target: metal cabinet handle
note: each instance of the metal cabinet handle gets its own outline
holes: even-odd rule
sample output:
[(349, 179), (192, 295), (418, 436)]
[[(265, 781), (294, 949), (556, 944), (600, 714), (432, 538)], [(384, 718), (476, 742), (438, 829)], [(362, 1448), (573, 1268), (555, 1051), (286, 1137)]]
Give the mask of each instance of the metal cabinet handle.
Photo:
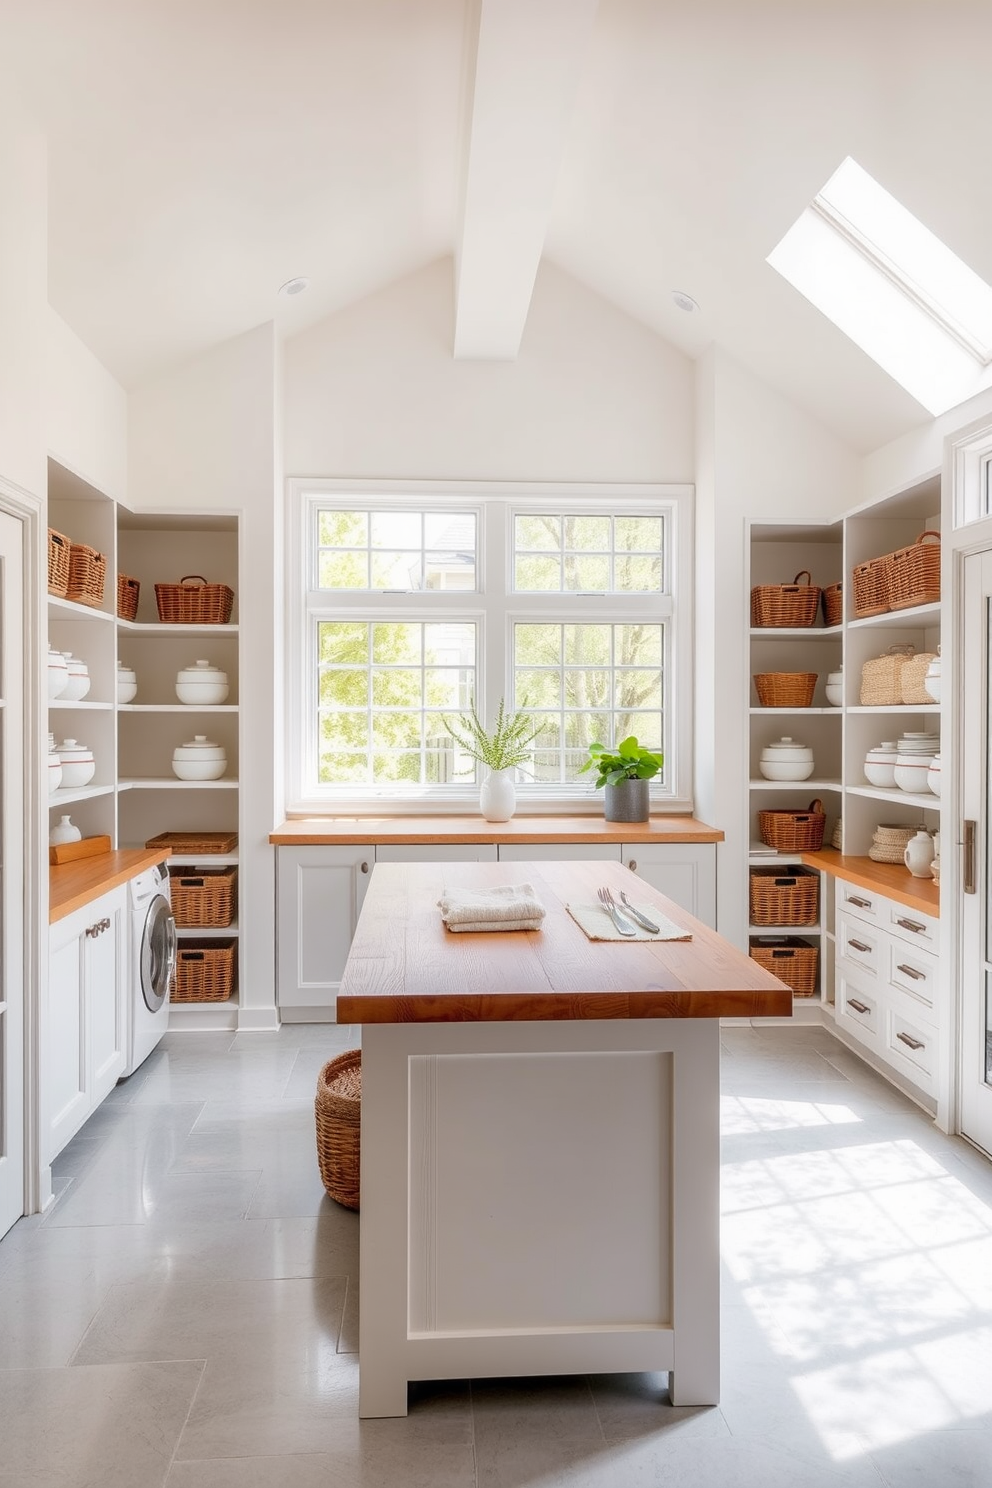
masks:
[(869, 945), (857, 940), (849, 939), (848, 945), (855, 950), (862, 953), (866, 953), (870, 952), (871, 948)]
[(870, 1015), (871, 1009), (863, 1003), (849, 996), (848, 1001), (848, 1006), (852, 1008), (860, 1014)]
[(111, 921), (109, 918), (105, 918), (91, 926), (86, 928), (85, 933), (87, 937), (95, 938), (111, 927)]
[(921, 933), (925, 932), (926, 928), (924, 924), (904, 918), (898, 918), (896, 922), (899, 926), (915, 933)]
[(369, 865), (367, 861), (363, 861), (360, 865), (361, 872), (367, 874), (369, 871)]
[(896, 969), (914, 980), (925, 980), (927, 979), (925, 974), (905, 964), (898, 964)]
[(849, 895), (847, 902), (857, 907), (868, 908), (872, 907), (872, 902), (871, 900), (852, 895)]
[(924, 1042), (913, 1038), (905, 1032), (899, 1031), (896, 1036), (899, 1040), (903, 1042), (915, 1051), (926, 1047)]
[(976, 822), (972, 820), (963, 820), (963, 867), (962, 871), (963, 885), (963, 892), (967, 894), (973, 894), (977, 892), (976, 869)]
[(635, 872), (637, 871), (637, 859), (628, 859), (628, 867), (630, 871)]

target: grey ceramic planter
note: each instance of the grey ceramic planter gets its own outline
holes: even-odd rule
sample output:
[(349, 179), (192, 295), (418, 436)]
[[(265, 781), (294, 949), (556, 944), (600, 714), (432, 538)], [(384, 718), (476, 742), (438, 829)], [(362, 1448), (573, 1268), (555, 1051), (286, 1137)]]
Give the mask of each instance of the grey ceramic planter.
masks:
[(614, 822), (646, 822), (650, 817), (649, 781), (644, 779), (627, 779), (615, 785), (605, 784), (604, 815), (606, 820)]

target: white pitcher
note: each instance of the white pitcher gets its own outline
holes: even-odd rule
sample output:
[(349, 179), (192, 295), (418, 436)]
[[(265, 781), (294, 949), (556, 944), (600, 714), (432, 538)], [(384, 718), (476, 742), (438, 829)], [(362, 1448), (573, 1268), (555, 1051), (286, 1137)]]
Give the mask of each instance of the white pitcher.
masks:
[(904, 850), (904, 862), (912, 875), (921, 878), (931, 878), (930, 867), (935, 855), (935, 849), (932, 837), (924, 828), (920, 828), (907, 844)]

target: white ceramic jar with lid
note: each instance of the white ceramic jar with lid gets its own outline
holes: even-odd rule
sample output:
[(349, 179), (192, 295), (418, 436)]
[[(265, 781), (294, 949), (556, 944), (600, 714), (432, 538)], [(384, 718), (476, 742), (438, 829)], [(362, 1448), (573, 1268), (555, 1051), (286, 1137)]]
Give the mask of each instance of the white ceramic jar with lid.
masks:
[(826, 675), (825, 693), (828, 704), (832, 706), (841, 706), (843, 699), (843, 667)]
[(807, 780), (814, 772), (814, 759), (812, 749), (787, 735), (766, 746), (761, 753), (758, 768), (764, 778), (775, 781), (792, 782)]
[(193, 666), (178, 671), (176, 682), (176, 692), (180, 702), (192, 706), (216, 706), (225, 702), (229, 693), (228, 677), (225, 672), (211, 665), (209, 660), (195, 660)]
[(901, 790), (914, 793), (925, 793), (928, 789), (928, 772), (933, 756), (922, 754), (900, 754), (896, 757), (895, 772), (895, 784)]
[(195, 735), (193, 739), (174, 749), (172, 764), (173, 772), (178, 778), (189, 781), (207, 781), (221, 778), (226, 772), (227, 764), (225, 748), (202, 735)]
[(137, 685), (136, 672), (122, 661), (118, 660), (117, 669), (117, 700), (119, 704), (127, 704), (133, 701), (137, 693)]
[(48, 739), (47, 762), (48, 788), (49, 794), (53, 794), (62, 785), (62, 766), (60, 757), (56, 752), (54, 735), (49, 732)]
[(895, 787), (895, 769), (898, 753), (895, 741), (884, 741), (867, 752), (864, 767), (865, 776), (869, 783), (879, 788), (891, 789)]
[(87, 695), (90, 689), (90, 679), (86, 663), (68, 652), (64, 654), (67, 672), (67, 681), (61, 695), (64, 700), (71, 701), (79, 701)]
[(91, 750), (74, 739), (67, 738), (57, 748), (56, 752), (61, 762), (62, 773), (61, 788), (79, 788), (89, 784), (95, 773), (95, 760)]
[(68, 682), (68, 671), (64, 655), (50, 646), (48, 654), (48, 697), (50, 701), (61, 696)]

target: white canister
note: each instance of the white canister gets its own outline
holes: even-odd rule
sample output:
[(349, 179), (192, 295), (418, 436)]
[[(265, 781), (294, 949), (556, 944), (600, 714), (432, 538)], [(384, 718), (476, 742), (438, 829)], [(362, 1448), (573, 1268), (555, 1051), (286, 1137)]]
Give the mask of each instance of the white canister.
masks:
[(54, 742), (49, 735), (49, 744), (47, 756), (47, 765), (48, 787), (49, 794), (53, 794), (62, 785), (62, 766), (60, 757), (55, 751)]
[(812, 749), (787, 735), (768, 745), (762, 750), (758, 765), (759, 770), (764, 778), (775, 781), (794, 782), (808, 779), (814, 772), (814, 759)]
[(229, 693), (228, 677), (225, 672), (215, 667), (206, 659), (198, 659), (191, 667), (183, 668), (177, 673), (176, 692), (180, 702), (192, 706), (216, 706), (225, 702)]
[(920, 827), (904, 848), (904, 862), (912, 875), (921, 878), (931, 878), (930, 868), (935, 856), (935, 849), (933, 839), (925, 828)]
[(58, 824), (49, 832), (49, 845), (55, 845), (78, 841), (82, 838), (81, 830), (72, 823), (69, 815), (63, 815)]
[(64, 655), (50, 646), (48, 654), (48, 699), (52, 700), (61, 696), (68, 682), (68, 671)]
[(90, 689), (90, 679), (86, 662), (68, 652), (64, 654), (67, 671), (67, 682), (61, 695), (64, 700), (71, 701), (79, 701), (87, 695)]
[(133, 701), (137, 692), (137, 685), (136, 672), (119, 660), (117, 666), (117, 700), (119, 704), (127, 704)]
[(189, 781), (207, 781), (221, 778), (226, 773), (227, 763), (225, 749), (203, 735), (195, 735), (193, 739), (174, 749), (172, 763), (173, 772), (178, 778)]
[(867, 752), (864, 767), (865, 776), (869, 783), (879, 788), (891, 789), (896, 787), (895, 770), (897, 758), (897, 749), (894, 741), (884, 741)]
[(95, 760), (91, 750), (74, 739), (66, 739), (57, 748), (56, 752), (60, 759), (62, 770), (62, 788), (80, 788), (90, 783), (95, 773)]
[(826, 675), (825, 693), (828, 704), (832, 706), (841, 706), (843, 699), (843, 669), (841, 668)]

